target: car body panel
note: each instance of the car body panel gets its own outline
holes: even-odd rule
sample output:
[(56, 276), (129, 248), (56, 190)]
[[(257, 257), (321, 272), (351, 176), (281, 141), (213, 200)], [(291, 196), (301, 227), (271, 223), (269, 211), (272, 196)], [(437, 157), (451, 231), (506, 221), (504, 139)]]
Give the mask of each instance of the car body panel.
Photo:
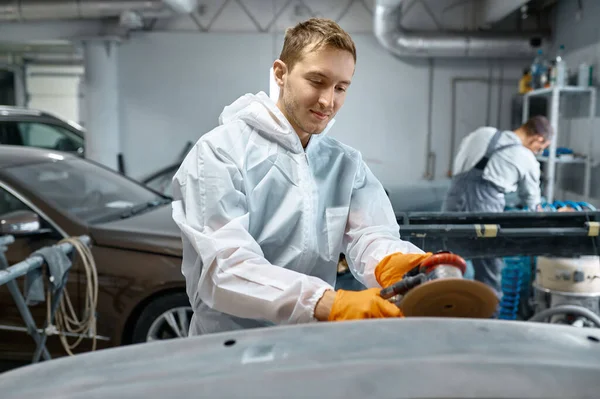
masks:
[[(45, 398), (52, 399), (67, 397), (148, 399), (170, 397), (236, 398), (241, 397), (282, 398), (523, 398), (598, 398), (598, 377), (600, 373), (600, 336), (597, 329), (579, 328), (562, 325), (505, 320), (432, 318), (393, 318), (329, 323), (312, 323), (245, 330), (116, 348), (29, 366), (0, 375), (0, 391), (5, 399)], [(30, 387), (22, 381), (36, 381)]]
[[(173, 221), (171, 214), (171, 207), (163, 205), (152, 212), (147, 212), (132, 218), (96, 225), (91, 228), (91, 232), (97, 245), (116, 248), (125, 248), (136, 251), (154, 252), (171, 256), (182, 257), (182, 245), (179, 228)], [(155, 226), (162, 226), (162, 229), (157, 230)]]
[(121, 345), (123, 330), (129, 316), (139, 303), (159, 292), (166, 291), (176, 287), (182, 289), (184, 280), (181, 271), (181, 258), (127, 249), (111, 248), (95, 245), (93, 249), (94, 259), (97, 265), (101, 265), (102, 269), (98, 271), (99, 290), (98, 303), (98, 335), (108, 336), (115, 345)]

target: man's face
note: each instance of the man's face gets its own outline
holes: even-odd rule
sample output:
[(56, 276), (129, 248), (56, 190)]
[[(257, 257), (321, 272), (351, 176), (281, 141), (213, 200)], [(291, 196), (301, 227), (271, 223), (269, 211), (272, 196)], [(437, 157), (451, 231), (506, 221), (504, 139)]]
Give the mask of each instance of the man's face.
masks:
[(352, 54), (347, 51), (325, 47), (314, 51), (307, 52), (293, 67), (291, 71), (286, 67), (282, 67), (283, 72), (278, 76), (276, 71), (276, 78), (280, 78), (281, 94), (278, 105), (301, 138), (306, 135), (307, 141), (311, 134), (320, 134), (343, 105), (354, 71), (355, 65)]
[(538, 154), (540, 153), (550, 145), (550, 140), (546, 140), (543, 136), (539, 135), (533, 135), (535, 136), (528, 137), (524, 147), (526, 147), (531, 150), (534, 154)]

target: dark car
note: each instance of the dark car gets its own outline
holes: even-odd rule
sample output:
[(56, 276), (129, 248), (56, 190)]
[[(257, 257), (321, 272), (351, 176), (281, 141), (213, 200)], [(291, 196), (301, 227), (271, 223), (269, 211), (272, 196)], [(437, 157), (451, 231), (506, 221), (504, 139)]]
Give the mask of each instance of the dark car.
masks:
[(34, 147), (73, 153), (80, 155), (84, 155), (84, 129), (79, 125), (44, 111), (8, 106), (0, 106), (0, 144)]
[[(171, 216), (170, 199), (122, 175), (80, 157), (65, 153), (24, 147), (0, 145), (0, 235), (10, 231), (16, 238), (15, 243), (9, 246), (7, 254), (10, 265), (21, 261), (38, 248), (51, 245), (66, 237), (88, 235), (92, 242), (92, 251), (98, 270), (99, 289), (97, 311), (97, 333), (102, 347), (167, 338), (186, 336), (191, 315), (191, 309), (185, 290), (185, 281), (181, 271), (182, 246), (179, 231)], [(5, 286), (0, 286), (0, 356), (11, 358), (30, 357), (34, 347), (8, 291)], [(85, 276), (81, 273), (70, 273), (67, 288), (73, 302), (81, 306), (84, 301)], [(30, 307), (37, 325), (41, 327), (46, 314), (46, 303)], [(64, 354), (55, 335), (50, 341), (52, 354)], [(23, 215), (32, 222), (23, 224)]]

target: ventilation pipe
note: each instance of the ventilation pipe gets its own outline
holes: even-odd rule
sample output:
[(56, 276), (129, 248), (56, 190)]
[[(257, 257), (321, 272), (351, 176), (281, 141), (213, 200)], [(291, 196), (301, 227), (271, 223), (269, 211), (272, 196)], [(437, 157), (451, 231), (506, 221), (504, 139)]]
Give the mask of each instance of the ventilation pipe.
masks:
[(467, 34), (463, 35), (435, 33), (412, 33), (405, 30), (401, 27), (402, 7), (406, 0), (377, 0), (374, 17), (374, 33), (381, 45), (393, 54), (402, 57), (442, 57), (496, 58), (530, 58), (534, 55), (535, 47), (541, 45), (541, 36), (527, 38), (477, 34)]
[(176, 13), (191, 13), (197, 5), (197, 0), (181, 0), (121, 1), (114, 1), (106, 0), (102, 1), (90, 0), (15, 0), (13, 1), (0, 3), (0, 22), (5, 21), (14, 22), (40, 20), (83, 19), (94, 19), (112, 17), (119, 17), (122, 13), (131, 12), (138, 12), (142, 14), (150, 14), (155, 17), (172, 15)]

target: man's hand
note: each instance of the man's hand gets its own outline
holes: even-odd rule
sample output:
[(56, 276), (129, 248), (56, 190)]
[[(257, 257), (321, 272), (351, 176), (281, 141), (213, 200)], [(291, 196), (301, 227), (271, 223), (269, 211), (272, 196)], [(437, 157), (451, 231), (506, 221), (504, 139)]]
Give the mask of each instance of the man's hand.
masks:
[(422, 262), (432, 256), (431, 252), (420, 254), (406, 254), (398, 252), (389, 255), (382, 260), (375, 268), (375, 277), (379, 284), (384, 288), (392, 285), (401, 280), (405, 274), (417, 266)]
[(336, 292), (332, 290), (327, 290), (316, 304), (314, 314), (315, 318), (320, 321), (327, 321), (333, 305), (336, 294)]
[(569, 206), (565, 206), (558, 209), (557, 212), (562, 212), (560, 213), (569, 212), (574, 212), (575, 210), (575, 209)]
[(398, 317), (403, 317), (402, 313), (398, 307), (384, 299), (379, 295), (380, 289), (375, 288), (359, 291), (351, 291), (339, 290), (335, 292), (330, 290), (326, 292), (317, 304), (315, 308), (315, 318), (321, 321), (334, 321), (353, 320), (377, 318)]

